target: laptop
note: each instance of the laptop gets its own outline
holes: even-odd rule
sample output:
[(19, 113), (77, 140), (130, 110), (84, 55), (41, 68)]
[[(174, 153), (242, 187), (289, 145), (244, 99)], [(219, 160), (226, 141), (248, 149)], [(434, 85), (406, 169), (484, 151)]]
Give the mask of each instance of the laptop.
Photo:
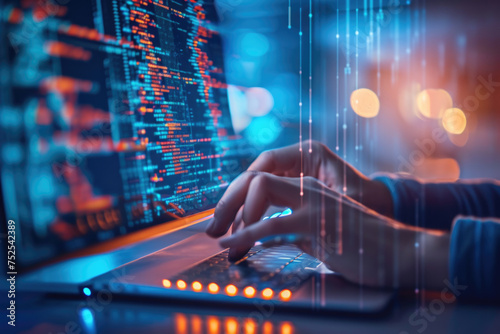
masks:
[[(10, 246), (7, 275), (16, 277), (17, 290), (72, 296), (103, 303), (117, 297), (141, 300), (145, 298), (254, 308), (264, 304), (286, 309), (362, 312), (381, 312), (389, 303), (394, 293), (355, 286), (329, 270), (317, 259), (288, 244), (271, 247), (256, 245), (240, 262), (228, 262), (227, 252), (204, 233), (217, 202), (231, 181), (245, 169), (252, 157), (247, 145), (233, 130), (228, 100), (221, 38), (214, 1), (131, 0), (97, 1), (58, 2), (47, 6), (35, 1), (3, 1), (0, 9), (2, 46), (0, 53), (1, 210), (5, 240)], [(263, 219), (278, 219), (293, 212), (286, 208), (271, 208)]]

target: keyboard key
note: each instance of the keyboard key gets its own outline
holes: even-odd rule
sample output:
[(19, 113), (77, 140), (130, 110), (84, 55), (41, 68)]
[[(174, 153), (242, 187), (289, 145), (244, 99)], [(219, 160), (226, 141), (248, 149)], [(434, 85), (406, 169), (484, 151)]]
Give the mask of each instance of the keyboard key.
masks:
[[(256, 290), (255, 297), (259, 297), (266, 288), (275, 291), (282, 291), (286, 289), (294, 291), (306, 280), (311, 276), (311, 272), (304, 268), (309, 267), (315, 267), (320, 264), (318, 260), (302, 252), (294, 246), (285, 245), (271, 248), (265, 248), (258, 246), (252, 248), (244, 258), (234, 263), (228, 261), (228, 249), (217, 254), (171, 278), (174, 283), (180, 280), (186, 282), (188, 287), (192, 287), (192, 282), (200, 282), (205, 289), (195, 291), (206, 291), (206, 287), (213, 282), (220, 287), (217, 293), (225, 293), (225, 287), (231, 286), (230, 291), (237, 290), (231, 296), (238, 294), (243, 295), (244, 288), (251, 287)], [(265, 298), (270, 300), (270, 290), (266, 290)], [(278, 299), (277, 294), (272, 295)], [(212, 289), (211, 293), (215, 293)]]

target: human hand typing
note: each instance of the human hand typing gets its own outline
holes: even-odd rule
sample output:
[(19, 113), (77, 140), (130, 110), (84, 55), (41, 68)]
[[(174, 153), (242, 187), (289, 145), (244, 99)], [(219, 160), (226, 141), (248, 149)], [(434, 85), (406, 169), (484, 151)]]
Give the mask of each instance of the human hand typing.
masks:
[[(213, 237), (219, 237), (225, 234), (231, 225), (233, 234), (240, 228), (255, 223), (250, 221), (248, 215), (243, 216), (243, 207), (247, 194), (250, 189), (254, 192), (253, 196), (260, 199), (259, 186), (262, 179), (259, 175), (263, 173), (292, 178), (300, 178), (301, 172), (305, 178), (310, 177), (319, 181), (328, 188), (337, 192), (345, 194), (366, 206), (384, 215), (392, 216), (392, 199), (388, 190), (384, 185), (365, 176), (341, 159), (324, 145), (318, 142), (304, 141), (302, 145), (302, 153), (299, 144), (264, 152), (252, 163), (248, 170), (233, 181), (216, 207), (213, 222), (207, 229), (207, 233)], [(250, 249), (247, 247), (232, 247), (229, 254), (230, 258), (234, 260), (242, 257)], [(281, 196), (290, 195), (285, 193)]]
[[(376, 212), (348, 197), (337, 192), (340, 175), (345, 175), (349, 184), (365, 184), (369, 180), (324, 147), (316, 147), (318, 153), (308, 154), (303, 162), (304, 179), (299, 178), (300, 169), (292, 146), (267, 153), (257, 159), (248, 170), (232, 183), (217, 206), (212, 223), (206, 230), (209, 235), (216, 237), (223, 236), (232, 225), (233, 235), (221, 240), (221, 246), (230, 248), (231, 259), (241, 258), (257, 241), (270, 236), (293, 234), (297, 236), (295, 243), (306, 252), (320, 259), (331, 269), (340, 273), (347, 279), (357, 283), (373, 286), (396, 286), (411, 287), (415, 282), (416, 257), (414, 243), (421, 243), (425, 248), (424, 254), (439, 254), (424, 262), (428, 272), (434, 275), (425, 281), (431, 286), (439, 286), (441, 276), (446, 277), (447, 249), (449, 241), (448, 234), (406, 226)], [(260, 220), (270, 205), (291, 207), (294, 214), (270, 220)]]

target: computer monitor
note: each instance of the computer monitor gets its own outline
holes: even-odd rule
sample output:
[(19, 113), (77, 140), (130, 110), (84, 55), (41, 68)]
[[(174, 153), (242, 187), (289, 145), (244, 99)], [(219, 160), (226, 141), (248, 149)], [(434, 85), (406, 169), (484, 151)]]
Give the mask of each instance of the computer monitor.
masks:
[(233, 131), (228, 106), (221, 38), (217, 28), (217, 17), (213, 1), (134, 0), (52, 1), (2, 1), (0, 12), (0, 83), (1, 191), (6, 220), (15, 221), (18, 266), (27, 266), (153, 225), (178, 219), (213, 207), (228, 184), (243, 168), (238, 149), (239, 142)]

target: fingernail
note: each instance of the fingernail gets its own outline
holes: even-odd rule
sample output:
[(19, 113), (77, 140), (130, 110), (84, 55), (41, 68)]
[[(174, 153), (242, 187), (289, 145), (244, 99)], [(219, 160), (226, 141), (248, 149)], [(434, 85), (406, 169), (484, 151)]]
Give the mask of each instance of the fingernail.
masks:
[(248, 249), (230, 248), (228, 255), (228, 260), (231, 262), (235, 262), (239, 260), (245, 256), (248, 251)]

